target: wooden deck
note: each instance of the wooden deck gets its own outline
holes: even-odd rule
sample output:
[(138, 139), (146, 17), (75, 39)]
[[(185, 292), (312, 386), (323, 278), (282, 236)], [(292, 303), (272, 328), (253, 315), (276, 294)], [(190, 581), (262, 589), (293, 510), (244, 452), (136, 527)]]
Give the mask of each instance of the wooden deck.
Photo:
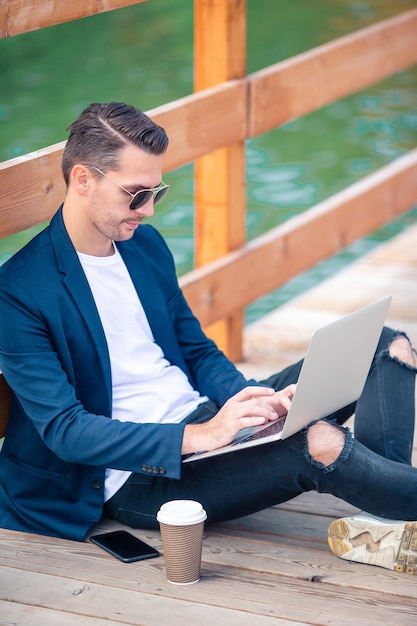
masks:
[[(291, 625), (302, 624), (349, 626), (385, 624), (395, 626), (417, 624), (417, 578), (375, 567), (350, 563), (334, 557), (327, 546), (327, 526), (332, 519), (352, 513), (356, 510), (333, 497), (315, 494), (307, 494), (288, 503), (230, 523), (207, 527), (203, 547), (202, 577), (198, 584), (182, 588), (166, 582), (163, 557), (133, 564), (122, 564), (89, 542), (82, 543), (0, 530), (0, 625), (15, 624), (22, 626), (97, 626), (107, 624), (162, 625), (213, 624), (233, 626), (279, 624)], [(331, 319), (388, 293), (394, 296), (387, 323), (406, 330), (417, 346), (417, 225), (326, 282), (247, 329), (245, 343), (246, 359), (240, 366), (249, 374), (260, 378), (303, 355), (312, 330)], [(140, 537), (161, 550), (160, 533), (133, 531)]]

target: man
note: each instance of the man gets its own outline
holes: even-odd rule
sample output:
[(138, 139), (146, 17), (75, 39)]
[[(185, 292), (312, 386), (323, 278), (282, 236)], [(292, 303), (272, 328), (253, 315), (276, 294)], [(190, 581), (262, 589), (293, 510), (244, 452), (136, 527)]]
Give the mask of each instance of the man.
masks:
[[(383, 562), (382, 549), (369, 553), (355, 544), (356, 527), (365, 525), (376, 541), (388, 533), (394, 548), (417, 523), (417, 470), (411, 466), (414, 414), (415, 359), (409, 341), (403, 334), (384, 328), (364, 391), (357, 403), (283, 441), (182, 465), (182, 455), (227, 445), (240, 429), (278, 419), (288, 411), (301, 364), (296, 364), (260, 383), (246, 380), (206, 336), (190, 310), (177, 283), (173, 259), (162, 237), (149, 225), (141, 225), (168, 191), (161, 178), (161, 160), (169, 142), (164, 131), (139, 110), (121, 103), (91, 104), (71, 126), (62, 164), (67, 190), (65, 200), (48, 227), (0, 268), (0, 366), (13, 392), (10, 421), (0, 461), (0, 525), (7, 528), (82, 540), (104, 512), (132, 527), (155, 528), (158, 507), (167, 500), (181, 498), (199, 499), (208, 513), (208, 522), (231, 519), (283, 502), (309, 489), (333, 494), (373, 515), (410, 521), (395, 522), (395, 534), (382, 522), (347, 519), (332, 524), (330, 542), (335, 554), (393, 568), (399, 566), (395, 558)], [(355, 411), (355, 439), (340, 425)]]

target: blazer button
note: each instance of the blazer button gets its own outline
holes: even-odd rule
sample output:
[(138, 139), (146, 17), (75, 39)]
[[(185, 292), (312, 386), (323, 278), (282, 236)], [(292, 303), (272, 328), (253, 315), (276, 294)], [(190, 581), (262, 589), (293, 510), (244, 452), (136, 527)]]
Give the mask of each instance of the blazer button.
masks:
[(102, 482), (99, 480), (97, 479), (93, 481), (93, 488), (98, 491), (102, 489)]
[(148, 465), (143, 464), (141, 468), (143, 472), (148, 473), (149, 473), (149, 469), (150, 469)]
[(159, 470), (159, 474), (161, 475), (165, 475), (166, 473), (166, 468), (162, 467), (160, 467)]

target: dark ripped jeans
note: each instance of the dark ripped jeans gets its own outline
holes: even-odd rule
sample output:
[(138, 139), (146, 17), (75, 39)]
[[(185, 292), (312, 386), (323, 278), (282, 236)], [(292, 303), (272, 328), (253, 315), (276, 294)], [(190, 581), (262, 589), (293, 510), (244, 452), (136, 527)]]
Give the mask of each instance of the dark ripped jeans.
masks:
[[(174, 499), (193, 499), (201, 502), (208, 513), (208, 522), (218, 522), (240, 517), (289, 500), (304, 492), (313, 490), (334, 495), (368, 513), (392, 519), (417, 520), (417, 468), (411, 467), (411, 459), (415, 417), (414, 396), (416, 369), (389, 355), (389, 347), (398, 334), (388, 328), (384, 328), (363, 393), (357, 402), (328, 417), (329, 421), (347, 434), (342, 452), (331, 465), (326, 466), (314, 460), (308, 450), (307, 429), (282, 441), (246, 449), (185, 464), (182, 477), (178, 480), (134, 474), (108, 502), (105, 507), (107, 514), (125, 524), (139, 528), (157, 528), (156, 513), (162, 503)], [(302, 363), (298, 363), (263, 381), (278, 390), (297, 380)], [(219, 409), (210, 401), (197, 408), (185, 421), (195, 423), (210, 419)], [(355, 412), (355, 438), (341, 425)]]

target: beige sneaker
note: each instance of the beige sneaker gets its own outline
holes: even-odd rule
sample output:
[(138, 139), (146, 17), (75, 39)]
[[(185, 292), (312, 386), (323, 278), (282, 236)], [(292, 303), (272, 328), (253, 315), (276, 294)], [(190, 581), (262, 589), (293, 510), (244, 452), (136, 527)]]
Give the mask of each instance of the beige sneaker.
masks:
[(417, 521), (409, 522), (394, 520), (386, 520), (364, 514), (353, 517), (342, 518), (331, 523), (328, 529), (328, 542), (331, 550), (337, 556), (350, 561), (379, 566), (402, 573), (417, 575)]

